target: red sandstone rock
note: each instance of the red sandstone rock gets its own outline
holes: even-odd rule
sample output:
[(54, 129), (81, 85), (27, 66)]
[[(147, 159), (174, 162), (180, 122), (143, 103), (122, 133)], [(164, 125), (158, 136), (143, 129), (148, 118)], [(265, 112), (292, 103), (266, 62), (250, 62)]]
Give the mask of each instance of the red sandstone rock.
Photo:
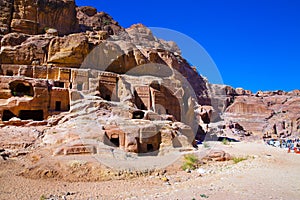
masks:
[(231, 159), (231, 157), (228, 153), (224, 153), (226, 152), (219, 150), (219, 151), (217, 150), (213, 150), (215, 151), (211, 151), (203, 158), (202, 159), (202, 160), (207, 162), (208, 161), (227, 161)]
[(89, 52), (89, 48), (88, 39), (84, 34), (72, 34), (62, 38), (56, 38), (52, 39), (49, 45), (48, 59), (48, 63), (52, 63), (58, 65), (80, 66), (83, 61), (85, 57)]
[(96, 31), (103, 30), (108, 31), (109, 35), (120, 34), (118, 33), (124, 30), (111, 16), (110, 17), (107, 13), (101, 12), (97, 13), (97, 11), (95, 8), (87, 6), (82, 6), (84, 7), (78, 7), (76, 8), (77, 12), (77, 18), (79, 22), (80, 30), (84, 32), (87, 31)]
[[(14, 45), (17, 44), (15, 38), (14, 40), (14, 34), (10, 35), (9, 35), (3, 39), (2, 49), (0, 53), (0, 58), (2, 62), (2, 64), (13, 64), (26, 65), (30, 65), (34, 63), (36, 60), (38, 64), (42, 64), (46, 59), (46, 54), (48, 46), (50, 39), (39, 35), (40, 36), (33, 36), (28, 38), (20, 44), (18, 45)], [(9, 37), (12, 36), (13, 38), (10, 40)], [(15, 41), (11, 43), (7, 43), (11, 41)], [(8, 46), (4, 45), (7, 44)]]
[(225, 113), (225, 117), (226, 121), (230, 121), (237, 122), (244, 127), (246, 131), (252, 132), (261, 137), (264, 135), (270, 135), (274, 134), (278, 136), (287, 136), (294, 133), (295, 134), (300, 131), (294, 126), (299, 122), (296, 120), (300, 117), (299, 112), (299, 105), (300, 100), (299, 97), (294, 95), (294, 93), (288, 93), (292, 95), (287, 95), (287, 93), (279, 93), (283, 95), (276, 94), (268, 92), (269, 93), (262, 93), (262, 91), (259, 95), (251, 96), (241, 96), (237, 97), (231, 106), (229, 106)]
[(76, 17), (75, 2), (71, 0), (72, 1), (61, 1), (63, 0), (56, 1), (52, 0), (40, 1), (37, 2), (32, 0), (28, 1), (20, 0), (15, 0), (13, 6), (13, 16), (11, 22), (11, 31), (24, 33), (31, 34), (38, 34), (45, 33), (46, 28), (53, 28), (58, 30), (59, 35), (69, 34), (78, 30), (78, 26)]

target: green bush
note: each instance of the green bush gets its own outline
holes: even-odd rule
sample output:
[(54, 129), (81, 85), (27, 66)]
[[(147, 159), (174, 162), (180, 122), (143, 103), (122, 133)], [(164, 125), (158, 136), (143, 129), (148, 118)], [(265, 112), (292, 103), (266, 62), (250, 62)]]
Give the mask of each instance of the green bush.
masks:
[(247, 158), (245, 157), (233, 157), (232, 159), (234, 163), (235, 164), (236, 164), (242, 161), (247, 160)]
[(227, 145), (231, 144), (230, 143), (225, 137), (222, 141), (222, 144)]
[(109, 20), (105, 20), (107, 19), (103, 20), (103, 24), (106, 25), (110, 25), (111, 23), (111, 21)]
[(196, 169), (199, 163), (199, 159), (193, 154), (188, 154), (184, 156), (184, 162), (182, 166), (182, 169), (185, 170), (192, 170)]
[(204, 194), (200, 194), (200, 197), (203, 198), (208, 198), (210, 197)]
[(45, 195), (41, 195), (40, 198), (40, 200), (46, 200), (47, 199)]

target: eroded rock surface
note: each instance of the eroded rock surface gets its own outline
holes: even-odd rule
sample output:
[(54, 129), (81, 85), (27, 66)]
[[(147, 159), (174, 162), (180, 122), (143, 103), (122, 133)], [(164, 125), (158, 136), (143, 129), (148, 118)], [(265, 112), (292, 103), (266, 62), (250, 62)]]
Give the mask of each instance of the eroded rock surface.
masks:
[[(264, 92), (260, 91), (255, 94), (241, 88), (234, 89), (224, 86), (225, 87), (223, 94), (214, 93), (214, 97), (219, 101), (221, 106), (224, 113), (223, 118), (225, 120), (224, 124), (228, 126), (233, 123), (237, 123), (243, 127), (244, 131), (260, 137), (286, 137), (299, 134), (299, 106), (300, 106), (299, 102), (300, 98), (298, 89), (290, 92), (277, 91), (271, 92)], [(212, 86), (218, 88), (223, 86)]]
[(51, 155), (89, 154), (102, 155), (103, 152), (127, 152), (121, 156), (143, 153), (163, 155), (174, 150), (191, 150), (195, 138), (201, 140), (208, 134), (219, 132), (224, 135), (231, 133), (244, 136), (253, 135), (258, 137), (286, 137), (300, 133), (300, 91), (296, 90), (288, 93), (282, 91), (253, 93), (242, 88), (233, 88), (229, 86), (209, 84), (181, 55), (179, 47), (173, 42), (156, 38), (148, 28), (141, 24), (136, 24), (126, 29), (122, 27), (110, 16), (104, 12), (99, 12), (93, 7), (76, 7), (74, 0), (27, 0), (2, 0), (0, 4), (0, 109), (2, 129), (13, 126), (45, 127), (42, 132), (42, 137), (30, 137), (29, 146), (50, 147)]

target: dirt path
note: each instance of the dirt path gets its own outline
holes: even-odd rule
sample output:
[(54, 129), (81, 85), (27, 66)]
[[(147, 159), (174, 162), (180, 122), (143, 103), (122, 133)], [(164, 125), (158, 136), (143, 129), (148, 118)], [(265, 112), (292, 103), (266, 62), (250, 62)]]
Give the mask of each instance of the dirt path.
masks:
[[(248, 156), (247, 160), (235, 164), (231, 161), (227, 162), (201, 166), (207, 173), (200, 176), (198, 172), (187, 173), (181, 170), (179, 161), (168, 169), (166, 176), (170, 182), (161, 181), (161, 176), (152, 175), (154, 176), (143, 177), (127, 180), (116, 180), (100, 182), (70, 182), (56, 181), (49, 179), (34, 180), (15, 175), (21, 171), (23, 166), (17, 160), (0, 161), (0, 199), (38, 199), (52, 195), (59, 199), (167, 199), (185, 199), (189, 200), (196, 199), (299, 199), (300, 191), (300, 175), (299, 171), (300, 161), (300, 155), (293, 154), (289, 154), (284, 150), (278, 149), (255, 143), (241, 143), (226, 146), (221, 144), (212, 145), (214, 149), (221, 149), (233, 155), (240, 156)], [(198, 153), (204, 150), (200, 148)]]

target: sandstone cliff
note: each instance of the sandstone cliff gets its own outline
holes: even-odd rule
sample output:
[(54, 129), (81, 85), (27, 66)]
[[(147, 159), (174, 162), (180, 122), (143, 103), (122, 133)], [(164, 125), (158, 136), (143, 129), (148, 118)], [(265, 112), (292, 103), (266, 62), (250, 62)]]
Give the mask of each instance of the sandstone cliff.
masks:
[(60, 35), (63, 35), (78, 31), (78, 25), (76, 17), (75, 2), (71, 0), (65, 1), (43, 0), (31, 0), (27, 1), (19, 0), (4, 0), (2, 2), (0, 16), (1, 16), (0, 29), (1, 30), (0, 34), (6, 34), (10, 32), (16, 32), (28, 34), (39, 34), (44, 33), (46, 29), (50, 28), (54, 28), (58, 30)]
[(3, 3), (3, 10), (1, 10), (0, 91), (0, 113), (2, 126), (42, 126), (48, 124), (45, 128), (42, 144), (50, 147), (53, 155), (85, 153), (98, 154), (116, 147), (124, 152), (163, 154), (171, 152), (175, 149), (191, 149), (194, 138), (195, 130), (198, 126), (194, 114), (194, 110), (198, 102), (210, 104), (207, 89), (207, 83), (188, 63), (180, 54), (180, 50), (174, 42), (169, 42), (156, 38), (147, 27), (138, 24), (126, 29), (122, 27), (107, 14), (90, 7), (76, 7), (74, 1), (53, 0), (37, 1), (12, 0)]
[[(260, 92), (254, 95), (250, 91), (239, 88), (235, 89), (229, 86), (209, 84), (181, 55), (180, 49), (174, 42), (166, 41), (156, 38), (149, 29), (141, 24), (136, 24), (126, 29), (122, 27), (110, 16), (104, 12), (99, 12), (94, 8), (86, 6), (82, 7), (76, 7), (74, 0), (2, 0), (0, 4), (1, 8), (0, 13), (0, 73), (3, 77), (1, 95), (5, 102), (22, 102), (11, 95), (10, 81), (25, 81), (25, 87), (35, 81), (23, 78), (17, 80), (8, 78), (6, 76), (20, 76), (35, 79), (48, 79), (49, 83), (45, 82), (49, 93), (47, 98), (52, 98), (50, 108), (55, 109), (55, 101), (62, 89), (50, 89), (63, 86), (65, 90), (70, 90), (70, 100), (79, 100), (85, 95), (92, 95), (112, 100), (112, 95), (104, 96), (107, 92), (114, 91), (115, 99), (138, 109), (154, 109), (150, 102), (153, 101), (152, 97), (157, 96), (161, 104), (165, 106), (165, 111), (174, 115), (168, 119), (178, 118), (180, 108), (183, 104), (186, 122), (195, 120), (192, 116), (196, 115), (196, 122), (203, 126), (202, 131), (208, 129), (207, 124), (224, 120), (224, 124), (238, 123), (246, 131), (262, 136), (279, 135), (286, 136), (299, 133), (299, 90), (288, 93), (279, 91), (266, 93)], [(131, 78), (135, 76), (149, 76), (159, 78), (153, 82), (141, 81)], [(52, 115), (45, 103), (43, 110), (45, 116)], [(17, 117), (17, 108), (11, 108), (14, 103), (10, 103), (11, 112)], [(104, 83), (121, 89), (117, 92), (109, 86), (101, 87)], [(191, 86), (191, 91), (183, 90)], [(103, 71), (109, 72), (113, 74), (103, 74)], [(175, 98), (180, 99), (178, 104)], [(168, 106), (167, 102), (173, 105)]]
[[(55, 67), (98, 68), (99, 70), (120, 73), (126, 73), (134, 69), (143, 73), (152, 71), (152, 75), (158, 75), (162, 73), (156, 71), (154, 66), (145, 70), (139, 66), (145, 66), (145, 64), (154, 63), (168, 66), (182, 74), (188, 80), (197, 96), (199, 103), (211, 105), (208, 95), (206, 81), (191, 67), (185, 59), (181, 57), (179, 49), (175, 43), (164, 41), (153, 36), (150, 30), (146, 27), (142, 25), (135, 25), (127, 29), (122, 28), (106, 14), (93, 12), (84, 6), (83, 8), (77, 8), (79, 15), (85, 15), (86, 18), (80, 22), (84, 27), (85, 32), (70, 34), (63, 37), (58, 37), (54, 29), (47, 30), (45, 34), (35, 35), (14, 32), (4, 35), (1, 41), (0, 59), (2, 64), (29, 65), (50, 65)], [(103, 26), (101, 22), (105, 19), (112, 24)], [(90, 29), (96, 19), (100, 19), (100, 24), (95, 24), (92, 30)], [(87, 61), (90, 66), (85, 66)], [(115, 35), (108, 36), (111, 34), (119, 34)]]
[(300, 106), (300, 99), (299, 92), (300, 91), (296, 90), (291, 92), (284, 92), (280, 91), (274, 92), (259, 92), (253, 95), (244, 95), (237, 96), (232, 104), (226, 109), (225, 114), (225, 119), (228, 121), (232, 121), (237, 122), (244, 127), (244, 129), (252, 132), (257, 135), (262, 136), (262, 134), (266, 137), (279, 137), (283, 136), (286, 137), (299, 133), (300, 129), (299, 124), (300, 116), (299, 112)]
[[(254, 94), (251, 91), (240, 88), (235, 89), (229, 86), (209, 84), (212, 100), (216, 106), (215, 108), (221, 116), (215, 112), (216, 116), (212, 116), (213, 119), (221, 119), (222, 126), (218, 123), (217, 123), (222, 130), (235, 124), (240, 128), (237, 129), (243, 131), (239, 133), (246, 133), (249, 135), (257, 136), (256, 138), (266, 137), (267, 138), (288, 137), (294, 135), (298, 135), (300, 132), (299, 122), (300, 118), (299, 108), (300, 104), (300, 94), (298, 89), (290, 92), (279, 91), (265, 92), (260, 91)], [(245, 135), (236, 134), (237, 137)], [(224, 133), (224, 130), (220, 131)]]

